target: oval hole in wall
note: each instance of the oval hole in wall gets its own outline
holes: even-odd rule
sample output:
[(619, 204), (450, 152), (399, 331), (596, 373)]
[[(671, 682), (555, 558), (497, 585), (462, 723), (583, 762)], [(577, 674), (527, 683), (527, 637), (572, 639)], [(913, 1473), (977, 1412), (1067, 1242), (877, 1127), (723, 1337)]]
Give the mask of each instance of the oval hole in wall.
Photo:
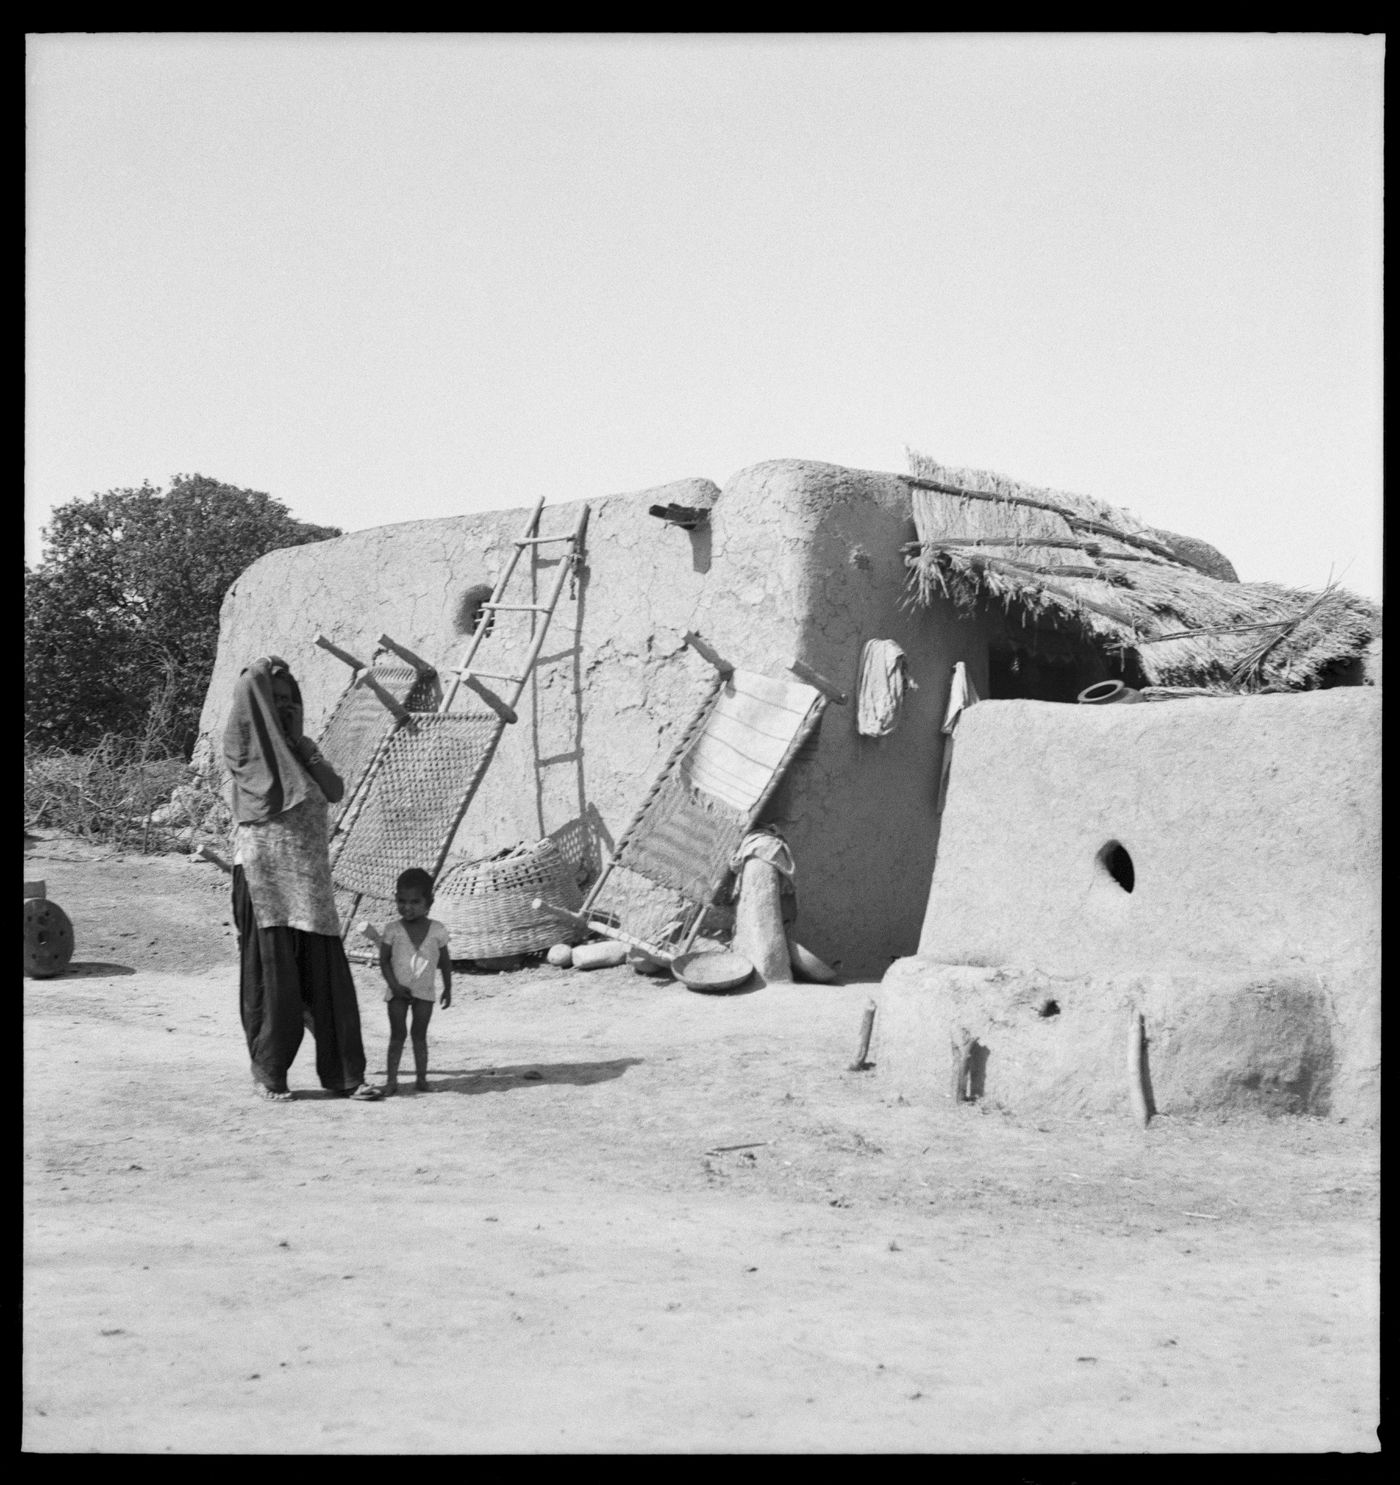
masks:
[(1111, 840), (1101, 848), (1097, 855), (1097, 861), (1118, 886), (1126, 893), (1133, 893), (1135, 884), (1135, 869), (1131, 856), (1124, 846), (1116, 840)]

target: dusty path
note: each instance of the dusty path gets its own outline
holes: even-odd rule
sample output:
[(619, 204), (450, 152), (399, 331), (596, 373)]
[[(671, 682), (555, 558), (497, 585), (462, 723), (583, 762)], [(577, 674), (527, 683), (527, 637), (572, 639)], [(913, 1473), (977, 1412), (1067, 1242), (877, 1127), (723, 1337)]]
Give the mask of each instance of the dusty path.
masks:
[[(460, 977), (458, 1005), (433, 1019), (435, 1094), (355, 1106), (316, 1093), (308, 1043), (292, 1076), (303, 1096), (278, 1107), (251, 1098), (240, 1053), (225, 886), (213, 869), (174, 859), (113, 858), (50, 841), (25, 862), (78, 924), (78, 966), (61, 981), (25, 981), (26, 1243), (24, 1444), (29, 1451), (197, 1452), (1374, 1450), (1377, 1415), (1377, 1143), (1374, 1133), (1315, 1122), (1158, 1120), (1146, 1135), (1113, 1122), (1021, 1121), (979, 1108), (921, 1110), (890, 1101), (875, 1073), (848, 1074), (868, 987), (790, 987), (719, 999), (641, 980), (627, 970)], [(382, 1067), (385, 1028), (377, 988), (365, 972), (360, 991), (372, 1066)]]

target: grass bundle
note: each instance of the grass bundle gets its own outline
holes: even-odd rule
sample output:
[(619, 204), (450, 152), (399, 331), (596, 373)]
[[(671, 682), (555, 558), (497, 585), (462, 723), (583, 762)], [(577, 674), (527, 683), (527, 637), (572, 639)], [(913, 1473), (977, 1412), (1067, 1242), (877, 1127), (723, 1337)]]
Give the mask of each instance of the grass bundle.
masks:
[(1265, 583), (1240, 584), (1226, 558), (1204, 543), (1149, 527), (1130, 513), (1083, 496), (1040, 490), (984, 472), (948, 468), (911, 452), (913, 505), (919, 540), (907, 560), (911, 570), (907, 603), (924, 606), (943, 598), (965, 607), (996, 602), (1027, 626), (1076, 631), (1107, 651), (1134, 650), (1149, 685), (1230, 692), (1305, 688), (1317, 685), (1327, 669), (1352, 660), (1381, 632), (1380, 607), (1330, 584), (1317, 593)]

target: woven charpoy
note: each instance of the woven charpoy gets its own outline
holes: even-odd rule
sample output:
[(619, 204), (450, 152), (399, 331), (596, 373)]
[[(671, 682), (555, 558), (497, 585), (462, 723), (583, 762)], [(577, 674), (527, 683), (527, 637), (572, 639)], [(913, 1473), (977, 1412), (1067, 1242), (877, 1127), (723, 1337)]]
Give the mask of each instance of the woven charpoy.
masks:
[[(379, 748), (396, 724), (392, 714), (370, 688), (352, 683), (337, 701), (318, 742), (319, 751), (345, 784), (342, 799), (330, 808), (328, 818), (333, 826), (350, 804)], [(416, 688), (421, 689), (419, 672), (402, 661), (377, 659), (370, 665), (370, 675), (397, 701), (408, 706), (419, 699), (413, 695)]]
[(682, 769), (664, 779), (632, 833), (617, 852), (617, 863), (676, 891), (694, 902), (711, 901), (747, 828), (747, 814), (721, 802), (690, 786)]
[(413, 713), (410, 724), (402, 725), (382, 751), (347, 820), (331, 867), (335, 885), (371, 897), (392, 898), (399, 873), (415, 865), (432, 870), (456, 829), (462, 804), (475, 786), (503, 723), (494, 713), (450, 713)]
[(565, 909), (576, 910), (583, 900), (572, 868), (557, 843), (547, 838), (532, 847), (522, 847), (509, 856), (451, 867), (438, 881), (431, 915), (449, 928), (451, 956), (455, 959), (495, 958), (546, 949), (556, 942), (576, 940), (582, 932), (531, 906), (538, 897)]
[(600, 925), (611, 924), (652, 945), (663, 947), (673, 942), (693, 916), (697, 905), (674, 888), (661, 884), (615, 861), (589, 899), (588, 916)]
[(736, 671), (717, 676), (586, 899), (584, 910), (607, 933), (606, 923), (660, 948), (683, 940), (717, 905), (738, 845), (759, 817), (783, 775), (811, 737), (827, 701), (821, 692), (809, 686)]

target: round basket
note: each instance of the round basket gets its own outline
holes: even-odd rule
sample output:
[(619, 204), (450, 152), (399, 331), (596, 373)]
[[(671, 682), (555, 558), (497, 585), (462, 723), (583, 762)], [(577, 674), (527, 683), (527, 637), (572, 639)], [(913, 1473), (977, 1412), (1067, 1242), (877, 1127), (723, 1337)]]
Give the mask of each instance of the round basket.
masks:
[(532, 907), (535, 897), (574, 911), (583, 901), (572, 867), (553, 840), (545, 839), (533, 847), (521, 847), (509, 856), (450, 868), (437, 882), (432, 914), (448, 928), (452, 959), (500, 958), (547, 949), (557, 942), (573, 942), (583, 931)]
[(731, 990), (743, 985), (754, 973), (754, 965), (742, 955), (727, 950), (704, 950), (680, 956), (670, 965), (674, 976), (692, 990), (715, 993)]

